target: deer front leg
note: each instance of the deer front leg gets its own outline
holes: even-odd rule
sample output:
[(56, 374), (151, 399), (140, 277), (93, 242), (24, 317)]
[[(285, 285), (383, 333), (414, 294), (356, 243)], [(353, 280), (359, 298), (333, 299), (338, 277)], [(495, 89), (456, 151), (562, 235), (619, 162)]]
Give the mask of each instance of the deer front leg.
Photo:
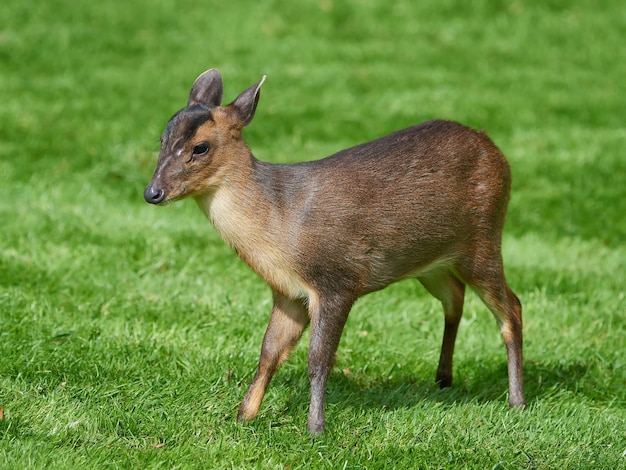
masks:
[(258, 367), (253, 380), (241, 404), (237, 417), (238, 421), (247, 421), (253, 419), (257, 414), (267, 387), (278, 366), (285, 360), (301, 336), (309, 321), (307, 309), (301, 300), (291, 300), (274, 291), (274, 304), (270, 320), (263, 341)]
[(311, 318), (311, 334), (308, 358), (309, 376), (311, 391), (311, 396), (308, 420), (308, 431), (316, 435), (324, 431), (325, 427), (324, 411), (326, 386), (330, 372), (334, 364), (335, 356), (343, 329), (353, 301), (346, 299), (337, 299), (335, 300), (323, 300), (316, 306), (312, 301), (310, 306)]

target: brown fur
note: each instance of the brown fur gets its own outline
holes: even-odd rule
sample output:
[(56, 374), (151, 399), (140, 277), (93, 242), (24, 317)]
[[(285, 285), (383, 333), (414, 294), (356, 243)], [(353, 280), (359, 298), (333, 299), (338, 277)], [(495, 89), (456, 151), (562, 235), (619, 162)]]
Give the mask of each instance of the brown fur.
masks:
[(291, 165), (274, 165), (255, 160), (240, 134), (254, 116), (262, 81), (244, 91), (232, 104), (222, 107), (222, 78), (217, 70), (209, 70), (196, 79), (187, 106), (171, 119), (164, 133), (157, 169), (145, 193), (146, 201), (160, 205), (191, 195), (224, 239), (248, 265), (266, 280), (274, 292), (274, 308), (264, 340), (258, 370), (239, 411), (239, 419), (251, 419), (256, 416), (269, 381), (310, 322), (309, 375), (312, 386), (308, 429), (318, 433), (324, 429), (324, 397), (326, 384), (345, 321), (355, 299), (404, 278), (416, 278), (444, 305), (445, 327), (437, 378), (442, 388), (452, 383), (452, 359), (466, 284), (473, 288), (493, 313), (501, 329), (508, 353), (510, 406), (525, 404), (522, 388), (522, 329), (521, 304), (505, 281), (501, 255), (501, 238), (510, 190), (510, 169), (503, 155), (486, 134), (447, 120), (427, 122), (343, 151), (321, 160)]

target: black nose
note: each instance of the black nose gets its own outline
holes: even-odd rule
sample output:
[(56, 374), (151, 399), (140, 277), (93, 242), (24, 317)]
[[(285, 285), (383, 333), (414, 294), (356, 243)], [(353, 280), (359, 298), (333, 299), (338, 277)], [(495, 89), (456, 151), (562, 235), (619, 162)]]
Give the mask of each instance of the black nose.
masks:
[(158, 204), (163, 201), (165, 195), (165, 191), (156, 189), (152, 185), (148, 185), (144, 192), (144, 198), (146, 202), (153, 204)]

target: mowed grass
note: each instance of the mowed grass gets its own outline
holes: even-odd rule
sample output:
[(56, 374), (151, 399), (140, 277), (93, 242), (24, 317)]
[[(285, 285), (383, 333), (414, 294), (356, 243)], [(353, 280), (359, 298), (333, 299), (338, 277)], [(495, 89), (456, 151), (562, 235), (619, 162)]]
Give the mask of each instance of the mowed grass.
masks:
[[(437, 2), (318, 1), (218, 2), (7, 0), (0, 14), (0, 468), (626, 468), (626, 203), (626, 126), (626, 64), (620, 54), (626, 39), (626, 17), (619, 1)], [(453, 388), (441, 391), (433, 384), (443, 326), (441, 307), (415, 282), (404, 282), (360, 300), (351, 313), (328, 386), (327, 433), (313, 439), (306, 431), (308, 398), (307, 335), (270, 384), (259, 418), (247, 424), (235, 423), (236, 409), (254, 372), (271, 304), (270, 290), (227, 248), (190, 200), (160, 209), (143, 203), (142, 192), (155, 166), (159, 135), (170, 116), (185, 103), (193, 78), (211, 66), (223, 70), (226, 102), (267, 73), (256, 118), (245, 134), (256, 156), (266, 161), (289, 162), (313, 159), (430, 118), (449, 118), (487, 130), (511, 162), (515, 182), (503, 244), (507, 279), (524, 304), (526, 411), (508, 410), (505, 349), (490, 313), (469, 293), (457, 345)]]

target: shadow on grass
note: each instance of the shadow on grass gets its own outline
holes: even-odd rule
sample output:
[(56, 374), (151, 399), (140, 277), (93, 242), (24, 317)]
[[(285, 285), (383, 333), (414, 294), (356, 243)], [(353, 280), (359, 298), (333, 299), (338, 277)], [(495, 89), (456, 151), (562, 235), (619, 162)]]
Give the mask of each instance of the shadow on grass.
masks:
[[(505, 407), (508, 403), (508, 382), (506, 365), (487, 367), (477, 363), (473, 367), (466, 363), (465, 370), (472, 370), (471, 376), (457, 378), (450, 388), (440, 389), (432, 377), (403, 374), (391, 378), (359, 377), (336, 371), (330, 376), (327, 399), (328, 403), (349, 406), (375, 408), (397, 409), (412, 407), (425, 402), (430, 402), (448, 406), (455, 406), (476, 403), (480, 404), (501, 403)], [(587, 401), (599, 406), (616, 406), (626, 410), (626, 380), (622, 374), (612, 374), (610, 370), (591, 367), (588, 362), (578, 361), (570, 363), (558, 364), (528, 362), (525, 366), (525, 396), (529, 405), (556, 397), (560, 400)], [(305, 376), (292, 371), (284, 377), (279, 371), (274, 380), (276, 385), (307, 386)], [(290, 399), (295, 407), (308, 406), (308, 400), (303, 400), (304, 393)]]

